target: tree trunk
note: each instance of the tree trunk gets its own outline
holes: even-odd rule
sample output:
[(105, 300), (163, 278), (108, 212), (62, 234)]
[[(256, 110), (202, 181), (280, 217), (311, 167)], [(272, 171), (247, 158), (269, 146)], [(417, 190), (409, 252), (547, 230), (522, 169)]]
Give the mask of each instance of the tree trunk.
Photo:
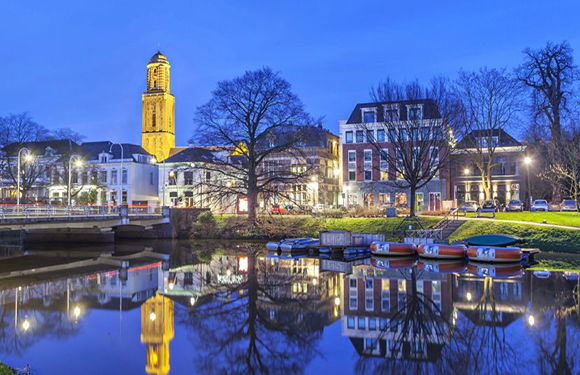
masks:
[(415, 216), (416, 194), (416, 187), (415, 185), (411, 185), (410, 188), (410, 200), (409, 198), (410, 204), (410, 212), (409, 217), (413, 217)]
[(248, 189), (248, 197), (247, 195), (248, 203), (248, 220), (254, 223), (256, 222), (257, 214), (256, 210), (257, 204), (257, 194), (256, 189)]

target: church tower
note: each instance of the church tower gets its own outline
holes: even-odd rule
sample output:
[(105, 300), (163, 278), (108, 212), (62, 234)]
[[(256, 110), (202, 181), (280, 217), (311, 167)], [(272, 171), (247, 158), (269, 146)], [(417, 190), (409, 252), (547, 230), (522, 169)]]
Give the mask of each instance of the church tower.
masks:
[(148, 152), (154, 155), (159, 162), (169, 157), (170, 150), (175, 147), (175, 125), (174, 121), (175, 107), (175, 99), (170, 90), (170, 66), (165, 56), (158, 51), (151, 59), (147, 66), (147, 89), (142, 95), (142, 147)]

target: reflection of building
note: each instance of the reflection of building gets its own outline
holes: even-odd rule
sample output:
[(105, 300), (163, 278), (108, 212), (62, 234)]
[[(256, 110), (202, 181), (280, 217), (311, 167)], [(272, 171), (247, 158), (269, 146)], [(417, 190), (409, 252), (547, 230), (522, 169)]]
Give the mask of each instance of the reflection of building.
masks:
[[(452, 276), (444, 274), (421, 272), (416, 277), (415, 290), (413, 290), (412, 274), (406, 269), (404, 273), (397, 270), (381, 270), (367, 266), (359, 266), (354, 270), (353, 274), (344, 278), (344, 293), (343, 302), (344, 310), (341, 329), (342, 335), (349, 337), (353, 345), (361, 356), (381, 356), (432, 361), (440, 358), (442, 347), (447, 343), (448, 335), (445, 321), (449, 321), (453, 311), (452, 298)], [(412, 328), (417, 321), (422, 321), (422, 329), (413, 333)]]
[[(328, 325), (335, 321), (340, 316), (341, 274), (326, 272), (320, 272), (320, 260), (312, 258), (302, 258), (284, 259), (277, 257), (271, 257), (265, 258), (259, 257), (262, 272), (258, 274), (260, 284), (264, 286), (269, 296), (260, 299), (260, 308), (269, 311), (270, 319), (276, 321), (280, 314), (288, 314), (289, 310), (293, 310), (296, 319), (301, 321), (305, 319), (304, 312), (313, 313), (319, 316), (323, 321), (323, 325)], [(278, 300), (293, 300), (295, 304), (278, 304)]]
[(174, 304), (172, 300), (161, 295), (157, 294), (146, 301), (141, 307), (141, 342), (146, 345), (146, 372), (149, 374), (165, 374), (169, 373), (170, 367), (169, 356), (170, 358), (169, 345), (170, 341), (174, 338)]
[(457, 277), (457, 286), (454, 292), (454, 307), (463, 314), (475, 324), (480, 325), (506, 326), (526, 314), (531, 296), (531, 290), (528, 282), (532, 273), (526, 273), (519, 277), (507, 278), (494, 278), (464, 274)]

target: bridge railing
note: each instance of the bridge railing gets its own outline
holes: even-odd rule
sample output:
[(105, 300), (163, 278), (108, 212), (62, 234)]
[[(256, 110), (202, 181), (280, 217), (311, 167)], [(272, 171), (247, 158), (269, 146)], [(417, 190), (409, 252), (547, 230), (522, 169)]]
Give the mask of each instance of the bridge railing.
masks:
[[(41, 218), (60, 217), (83, 217), (106, 216), (118, 216), (121, 212), (121, 206), (106, 205), (104, 206), (89, 205), (85, 206), (80, 205), (74, 206), (52, 205), (0, 205), (0, 219), (17, 218), (32, 218), (37, 217)], [(128, 213), (130, 216), (161, 215), (162, 213), (160, 207), (140, 205), (128, 205)]]

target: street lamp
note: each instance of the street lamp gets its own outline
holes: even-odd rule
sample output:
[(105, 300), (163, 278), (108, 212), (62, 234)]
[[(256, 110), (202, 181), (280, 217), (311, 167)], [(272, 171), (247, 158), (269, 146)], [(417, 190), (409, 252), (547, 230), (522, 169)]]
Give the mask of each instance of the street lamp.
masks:
[(470, 170), (467, 168), (465, 168), (463, 172), (464, 172), (464, 176), (465, 174), (466, 176), (470, 174)]
[(33, 158), (32, 154), (29, 152), (31, 151), (26, 148), (21, 148), (18, 153), (17, 162), (18, 166), (17, 167), (17, 206), (21, 205), (20, 204), (20, 184), (21, 174), (20, 170), (21, 160), (21, 155), (24, 150), (26, 152), (25, 159), (26, 162), (31, 162)]
[(72, 165), (73, 159), (77, 158), (76, 159), (75, 165), (78, 169), (79, 168), (83, 165), (83, 163), (79, 156), (75, 154), (76, 155), (71, 155), (69, 159), (68, 183), (67, 196), (68, 194), (67, 201), (67, 205), (71, 207), (71, 189), (72, 169)]
[(530, 157), (528, 156), (527, 155), (524, 159), (524, 162), (526, 166), (527, 172), (527, 193), (529, 197), (528, 201), (530, 209), (531, 209), (532, 199), (531, 193), (530, 174), (530, 165), (532, 161)]
[(109, 153), (112, 153), (112, 147), (116, 145), (120, 147), (121, 151), (121, 169), (120, 173), (121, 185), (121, 204), (122, 206), (124, 202), (123, 201), (123, 148), (122, 144), (118, 143), (112, 143), (110, 147)]

